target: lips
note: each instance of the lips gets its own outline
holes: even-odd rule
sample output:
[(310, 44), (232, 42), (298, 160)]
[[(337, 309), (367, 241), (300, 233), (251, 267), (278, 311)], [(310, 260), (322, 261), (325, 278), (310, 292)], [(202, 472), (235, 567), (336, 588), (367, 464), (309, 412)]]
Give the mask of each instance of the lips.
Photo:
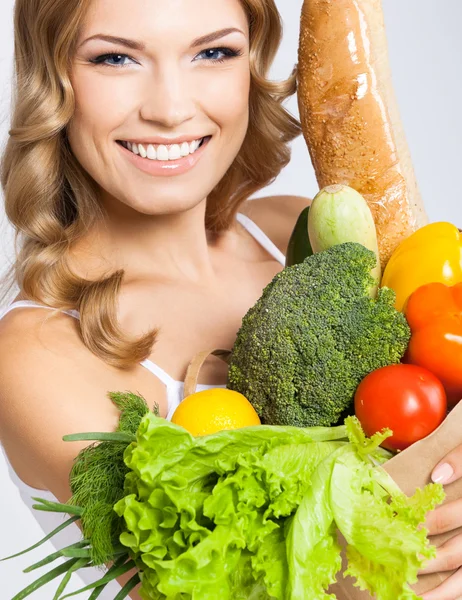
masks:
[(213, 136), (206, 136), (201, 144), (193, 153), (174, 159), (169, 159), (165, 160), (156, 158), (151, 158), (147, 156), (147, 150), (143, 148), (146, 155), (146, 157), (141, 156), (140, 154), (128, 149), (122, 140), (116, 140), (118, 146), (123, 155), (136, 167), (140, 170), (148, 174), (156, 176), (165, 176), (169, 177), (185, 173), (192, 169), (200, 160)]

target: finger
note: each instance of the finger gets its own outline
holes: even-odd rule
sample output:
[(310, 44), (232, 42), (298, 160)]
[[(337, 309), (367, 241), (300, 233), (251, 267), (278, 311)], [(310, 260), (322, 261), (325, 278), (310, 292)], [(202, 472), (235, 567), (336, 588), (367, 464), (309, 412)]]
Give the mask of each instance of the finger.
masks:
[(462, 597), (462, 571), (460, 568), (458, 571), (447, 579), (438, 587), (422, 595), (422, 600), (460, 600)]
[(433, 470), (431, 477), (433, 482), (440, 483), (445, 485), (454, 481), (462, 477), (462, 445), (459, 445), (442, 459)]
[(419, 574), (426, 574), (444, 571), (451, 571), (459, 568), (462, 564), (462, 534), (459, 534), (450, 539), (437, 549), (437, 556), (426, 565), (419, 571)]
[(440, 506), (427, 514), (424, 526), (428, 529), (430, 535), (435, 535), (454, 530), (462, 526), (462, 498), (460, 498)]

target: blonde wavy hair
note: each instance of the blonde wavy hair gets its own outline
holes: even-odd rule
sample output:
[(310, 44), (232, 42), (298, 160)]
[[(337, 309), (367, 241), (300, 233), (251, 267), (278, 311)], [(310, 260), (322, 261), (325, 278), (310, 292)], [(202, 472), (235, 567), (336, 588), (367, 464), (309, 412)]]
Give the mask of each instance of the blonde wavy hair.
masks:
[[(111, 365), (120, 368), (128, 368), (150, 356), (158, 331), (154, 329), (138, 338), (130, 337), (122, 331), (117, 319), (117, 298), (124, 276), (124, 270), (117, 270), (96, 281), (81, 278), (70, 267), (69, 254), (74, 244), (102, 214), (98, 200), (97, 185), (72, 154), (66, 135), (66, 127), (74, 113), (75, 101), (69, 73), (79, 29), (91, 0), (16, 0), (14, 15), (14, 75), (11, 128), (1, 161), (1, 182), (4, 194), (6, 214), (15, 231), (15, 260), (4, 281), (11, 279), (8, 291), (16, 283), (28, 298), (57, 309), (77, 309), (80, 314), (80, 337), (90, 351)], [(207, 198), (205, 226), (212, 231), (226, 230), (232, 222), (242, 202), (255, 192), (272, 183), (290, 158), (290, 142), (301, 133), (300, 123), (281, 104), (296, 91), (296, 66), (288, 80), (277, 82), (268, 80), (267, 75), (282, 38), (281, 18), (273, 0), (240, 0), (248, 16), (250, 31), (250, 65), (251, 75), (249, 127), (244, 141), (232, 165)]]

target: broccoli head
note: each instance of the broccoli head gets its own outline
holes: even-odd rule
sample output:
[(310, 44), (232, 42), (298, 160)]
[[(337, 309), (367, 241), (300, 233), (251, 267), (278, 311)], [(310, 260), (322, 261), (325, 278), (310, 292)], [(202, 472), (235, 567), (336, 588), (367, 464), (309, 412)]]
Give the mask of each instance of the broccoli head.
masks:
[(406, 350), (410, 337), (410, 330), (404, 315), (394, 308), (395, 292), (389, 288), (380, 288), (376, 298), (372, 298), (370, 292), (375, 284), (370, 272), (376, 263), (376, 255), (359, 243), (343, 243), (306, 258), (304, 262), (286, 268), (275, 276), (258, 301), (244, 317), (231, 355), (227, 387), (245, 395), (257, 411), (263, 423), (302, 426), (329, 426), (337, 423), (342, 415), (351, 408), (356, 389), (362, 379), (375, 369), (399, 362)]

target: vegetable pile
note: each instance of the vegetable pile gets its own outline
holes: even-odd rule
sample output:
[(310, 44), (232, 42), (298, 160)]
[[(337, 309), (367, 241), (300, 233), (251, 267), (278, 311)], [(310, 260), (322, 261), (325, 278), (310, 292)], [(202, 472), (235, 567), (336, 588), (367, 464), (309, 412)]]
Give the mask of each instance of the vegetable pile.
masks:
[(460, 366), (462, 335), (462, 270), (461, 257), (462, 233), (451, 223), (434, 223), (424, 226), (402, 241), (386, 265), (382, 279), (375, 225), (367, 202), (357, 191), (345, 185), (330, 185), (320, 191), (298, 218), (289, 243), (285, 269), (264, 289), (262, 297), (245, 315), (231, 355), (227, 387), (246, 396), (256, 409), (263, 423), (302, 426), (338, 425), (347, 414), (357, 414), (367, 435), (388, 427), (394, 432), (383, 444), (389, 449), (402, 450), (433, 432), (443, 421), (447, 413), (462, 397), (462, 380)]
[[(427, 513), (443, 500), (442, 486), (432, 483), (408, 499), (380, 466), (390, 455), (378, 446), (390, 431), (366, 439), (356, 418), (348, 417), (344, 426), (332, 428), (306, 428), (262, 426), (244, 428), (202, 437), (192, 437), (187, 431), (147, 411), (142, 417), (132, 442), (125, 445), (124, 465), (127, 470), (122, 490), (118, 475), (111, 476), (106, 466), (110, 447), (129, 439), (129, 433), (92, 435), (105, 441), (80, 453), (71, 480), (74, 494), (79, 495), (85, 506), (73, 509), (82, 519), (84, 540), (78, 549), (71, 548), (53, 556), (73, 556), (71, 568), (98, 564), (90, 557), (109, 558), (101, 549), (115, 543), (110, 557), (117, 562), (113, 570), (97, 582), (74, 593), (54, 598), (64, 598), (89, 589), (102, 590), (105, 582), (136, 565), (140, 572), (118, 599), (125, 597), (141, 579), (140, 596), (147, 600), (175, 599), (208, 600), (225, 599), (298, 600), (335, 598), (327, 591), (341, 568), (341, 549), (336, 536), (339, 529), (347, 543), (348, 574), (355, 578), (359, 587), (370, 590), (380, 600), (393, 600), (418, 598), (409, 588), (423, 562), (434, 555), (434, 548), (429, 546), (425, 529), (417, 529)], [(117, 518), (106, 521), (108, 528), (94, 535), (94, 520), (86, 518), (110, 487), (120, 498), (113, 507)], [(93, 477), (82, 478), (82, 469), (89, 461), (95, 468), (100, 460), (107, 476), (103, 486)], [(118, 395), (119, 407), (139, 416), (140, 397)], [(70, 511), (71, 505), (52, 505), (42, 500), (44, 509)], [(82, 439), (77, 433), (66, 439)], [(25, 598), (32, 589), (14, 599)]]

